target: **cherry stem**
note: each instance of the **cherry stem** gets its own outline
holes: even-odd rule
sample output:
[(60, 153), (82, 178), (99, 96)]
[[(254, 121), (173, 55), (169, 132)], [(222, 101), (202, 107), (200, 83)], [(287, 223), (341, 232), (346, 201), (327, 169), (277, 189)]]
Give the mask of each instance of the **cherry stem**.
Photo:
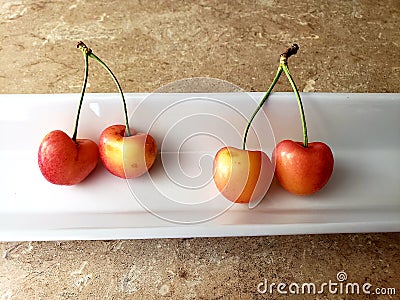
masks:
[(88, 68), (89, 70), (88, 63), (88, 53), (83, 51), (85, 63), (85, 68), (84, 79), (81, 92), (81, 96), (79, 104), (77, 113), (76, 118), (73, 136), (72, 135), (72, 140), (76, 143), (78, 127), (79, 119), (82, 105), (85, 92), (87, 83), (88, 75)]
[(307, 129), (304, 110), (299, 92), (291, 75), (288, 66), (287, 61), (289, 57), (297, 53), (299, 47), (297, 44), (293, 44), (293, 45), (280, 55), (280, 63), (276, 74), (269, 88), (263, 97), (255, 111), (248, 122), (244, 133), (243, 140), (242, 149), (245, 150), (246, 146), (246, 142), (249, 129), (253, 120), (258, 112), (264, 104), (269, 96), (274, 87), (278, 81), (280, 76), (283, 71), (288, 79), (291, 86), (295, 94), (296, 98), (299, 108), (301, 117), (303, 132), (303, 139), (304, 137), (303, 146), (308, 148), (308, 140)]
[(300, 95), (300, 94), (292, 77), (289, 70), (287, 63), (287, 57), (283, 56), (281, 56), (280, 63), (286, 76), (287, 77), (292, 88), (295, 94), (299, 109), (301, 118), (303, 133), (303, 146), (307, 148), (308, 146), (308, 139), (306, 122), (304, 110)]
[(78, 48), (81, 48), (82, 51), (86, 51), (89, 57), (93, 59), (99, 63), (109, 74), (112, 78), (117, 87), (122, 98), (125, 120), (125, 128), (126, 126), (125, 132), (125, 136), (129, 137), (131, 134), (129, 124), (128, 116), (127, 107), (124, 95), (121, 87), (116, 77), (108, 66), (97, 56), (93, 53), (91, 49), (87, 47), (84, 43), (80, 41), (78, 44)]
[(250, 128), (252, 122), (258, 112), (266, 101), (274, 87), (278, 81), (280, 76), (282, 72), (282, 68), (280, 65), (273, 80), (273, 81), (265, 94), (260, 102), (258, 106), (249, 120), (244, 133), (243, 140), (242, 149), (245, 150), (246, 148), (246, 144), (248, 132)]

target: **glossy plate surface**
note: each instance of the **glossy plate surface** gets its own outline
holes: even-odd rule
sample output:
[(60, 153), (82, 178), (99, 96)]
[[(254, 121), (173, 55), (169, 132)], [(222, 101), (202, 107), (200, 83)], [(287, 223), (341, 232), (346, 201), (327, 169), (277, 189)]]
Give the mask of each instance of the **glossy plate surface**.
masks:
[[(212, 236), (241, 236), (285, 234), (400, 231), (400, 94), (354, 94), (302, 93), (308, 127), (310, 141), (323, 141), (331, 146), (335, 159), (335, 167), (331, 180), (319, 193), (308, 197), (294, 196), (286, 192), (274, 181), (264, 199), (254, 208), (243, 205), (234, 205), (219, 195), (212, 180), (213, 155), (225, 145), (241, 148), (241, 137), (247, 121), (264, 93), (126, 94), (131, 127), (138, 131), (148, 131), (157, 141), (160, 152), (156, 163), (148, 175), (128, 181), (115, 177), (107, 172), (100, 163), (93, 173), (81, 184), (69, 187), (52, 185), (43, 178), (37, 164), (37, 151), (42, 138), (56, 128), (72, 134), (79, 94), (33, 95), (1, 95), (0, 108), (0, 131), (2, 140), (0, 146), (0, 241), (29, 240), (156, 238)], [(301, 125), (296, 101), (292, 93), (273, 93), (254, 122), (247, 144), (249, 149), (262, 149), (270, 156), (276, 140), (289, 139), (302, 140)], [(78, 138), (90, 138), (97, 142), (102, 130), (110, 125), (124, 122), (120, 97), (116, 94), (87, 94), (82, 109)]]

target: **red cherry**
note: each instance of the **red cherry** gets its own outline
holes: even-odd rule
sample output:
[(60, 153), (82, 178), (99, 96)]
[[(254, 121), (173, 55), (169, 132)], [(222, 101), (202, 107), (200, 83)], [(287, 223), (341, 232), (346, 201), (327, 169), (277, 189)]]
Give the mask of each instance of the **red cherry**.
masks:
[(38, 153), (38, 165), (44, 177), (51, 183), (61, 185), (73, 185), (81, 182), (93, 171), (97, 164), (99, 159), (99, 151), (96, 143), (87, 139), (77, 139), (78, 123), (88, 77), (88, 54), (83, 51), (85, 62), (85, 74), (78, 109), (76, 116), (74, 132), (71, 139), (65, 132), (58, 130), (54, 130), (47, 134), (43, 139), (40, 145)]
[(51, 183), (61, 185), (72, 185), (80, 183), (82, 181), (93, 171), (97, 164), (99, 159), (99, 154), (97, 144), (91, 140), (85, 139), (77, 139), (75, 143), (67, 134), (60, 130), (56, 130), (47, 134), (41, 142), (38, 153), (38, 161), (39, 167), (44, 177)]
[(291, 193), (301, 195), (310, 195), (320, 190), (329, 180), (333, 171), (334, 161), (333, 155), (331, 149), (325, 143), (319, 142), (310, 142), (306, 148), (302, 142), (297, 142), (289, 140), (284, 140), (276, 145), (272, 156), (276, 164), (275, 175), (281, 186)]

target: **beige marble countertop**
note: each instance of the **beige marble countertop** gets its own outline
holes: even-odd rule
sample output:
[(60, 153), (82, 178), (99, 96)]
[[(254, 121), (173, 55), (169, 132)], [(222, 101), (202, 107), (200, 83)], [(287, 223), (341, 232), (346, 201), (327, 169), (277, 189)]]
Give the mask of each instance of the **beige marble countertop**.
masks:
[[(300, 45), (300, 51), (289, 63), (301, 91), (330, 92), (400, 92), (400, 29), (400, 1), (278, 1), (270, 0), (248, 1), (83, 1), (31, 1), (7, 0), (0, 3), (0, 93), (79, 93), (82, 79), (82, 54), (76, 48), (77, 41), (83, 40), (105, 60), (117, 75), (125, 92), (151, 92), (166, 84), (182, 78), (206, 76), (226, 80), (248, 91), (265, 91), (276, 72), (279, 55), (286, 47), (295, 42)], [(256, 286), (266, 278), (270, 282), (313, 282), (317, 284), (335, 280), (338, 272), (345, 271), (352, 282), (371, 283), (373, 287), (396, 288), (397, 296), (374, 296), (375, 299), (395, 299), (400, 293), (400, 233), (395, 233), (306, 235), (286, 236), (98, 241), (24, 242), (0, 243), (0, 299), (158, 299), (165, 296), (175, 299), (263, 299)], [(87, 92), (116, 92), (105, 73), (93, 63)], [(348, 299), (356, 297), (326, 293), (311, 295), (310, 299)], [(277, 85), (277, 91), (290, 91), (288, 84), (284, 80)], [(286, 299), (276, 292), (267, 299)], [(303, 299), (306, 295), (294, 296)]]

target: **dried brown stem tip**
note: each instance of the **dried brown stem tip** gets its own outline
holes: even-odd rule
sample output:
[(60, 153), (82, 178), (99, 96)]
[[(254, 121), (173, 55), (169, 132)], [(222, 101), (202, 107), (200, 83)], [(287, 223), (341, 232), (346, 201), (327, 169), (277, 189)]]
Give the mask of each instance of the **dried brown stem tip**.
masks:
[(299, 49), (299, 46), (296, 44), (294, 44), (290, 47), (287, 50), (281, 54), (281, 57), (288, 58), (293, 55), (296, 54)]
[(78, 48), (88, 55), (90, 55), (92, 51), (92, 50), (85, 45), (82, 41), (79, 41), (77, 45), (77, 49)]

